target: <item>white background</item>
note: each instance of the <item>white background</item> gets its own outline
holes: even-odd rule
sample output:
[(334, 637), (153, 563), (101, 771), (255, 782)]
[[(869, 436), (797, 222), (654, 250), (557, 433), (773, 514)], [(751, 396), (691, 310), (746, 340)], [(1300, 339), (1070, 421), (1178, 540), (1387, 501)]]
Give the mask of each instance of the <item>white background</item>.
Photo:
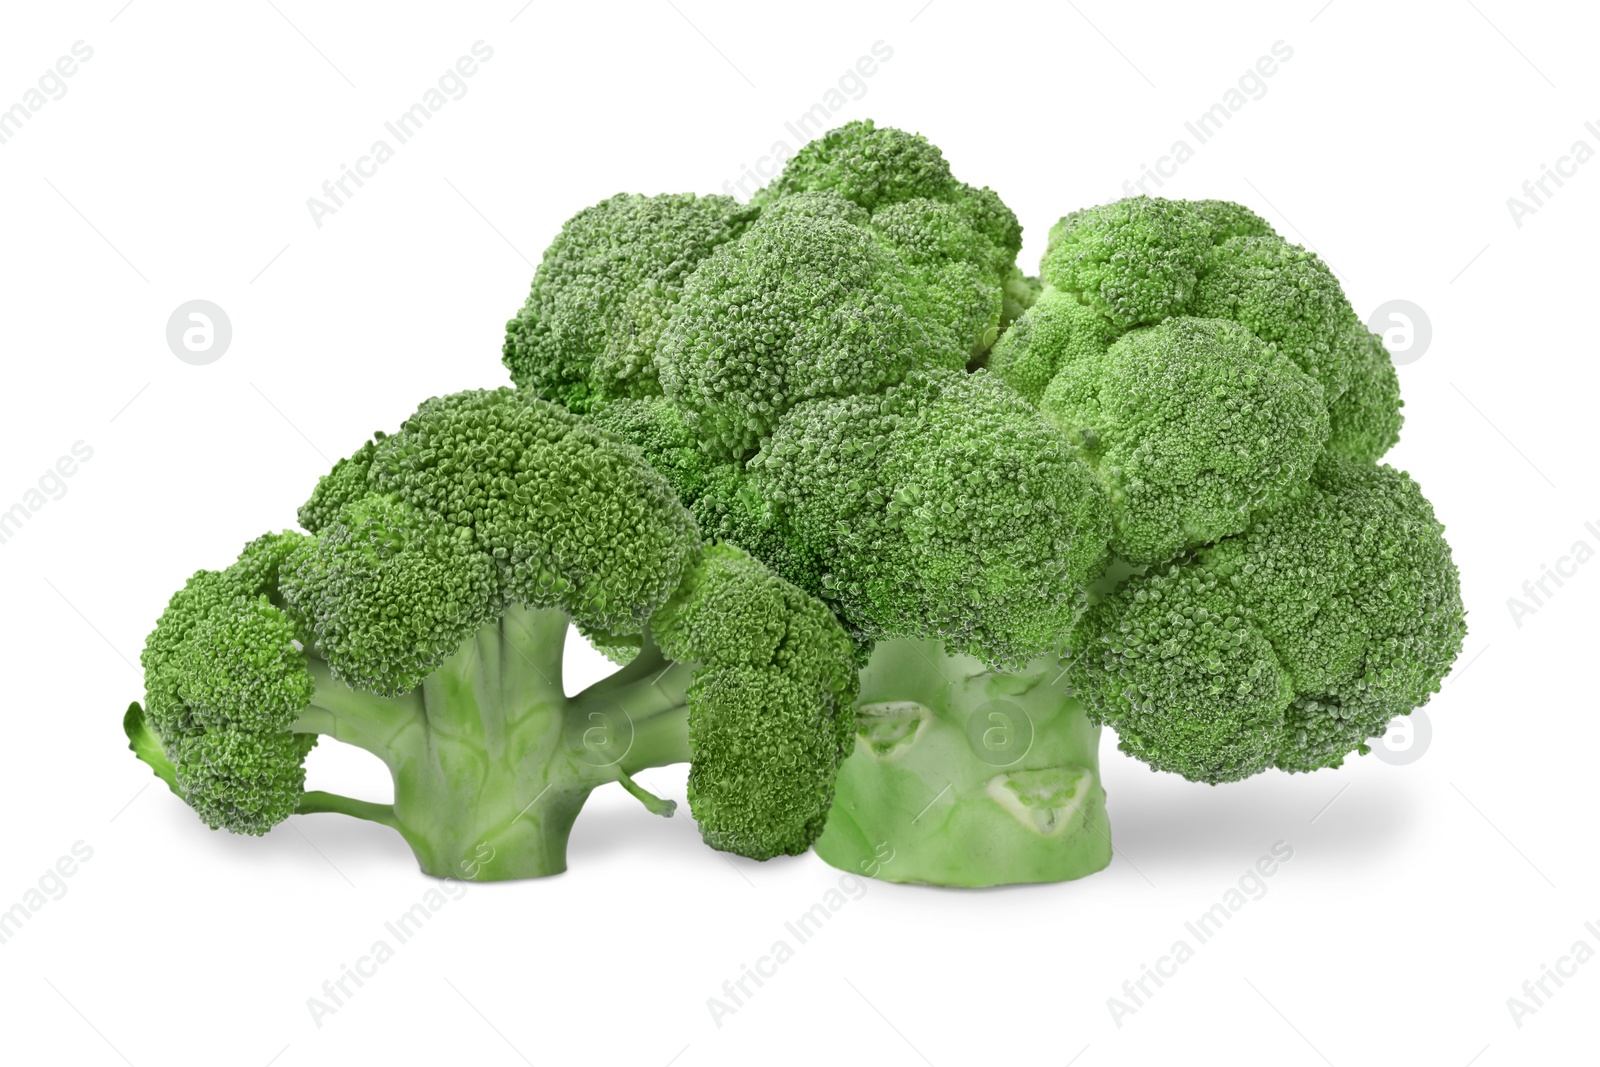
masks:
[[(1593, 1062), (1600, 961), (1587, 963), (1518, 1028), (1505, 1002), (1582, 939), (1600, 951), (1600, 868), (1594, 846), (1596, 561), (1517, 623), (1506, 603), (1581, 539), (1600, 549), (1595, 442), (1594, 259), (1600, 160), (1585, 165), (1518, 227), (1505, 202), (1600, 122), (1592, 11), (1491, 0), (1418, 4), (1308, 0), (1201, 11), (1188, 5), (904, 3), (761, 6), (677, 0), (610, 8), (536, 0), (444, 5), (100, 0), (7, 8), (0, 44), (0, 108), (16, 102), (79, 39), (94, 55), (0, 150), (5, 377), (0, 435), (0, 510), (20, 500), (77, 440), (94, 454), (0, 551), (7, 681), (0, 910), (18, 902), (80, 840), (93, 855), (0, 951), (0, 1055), (10, 1062), (156, 1065), (394, 1063), (1075, 1063), (1492, 1064)], [(690, 819), (657, 820), (616, 789), (601, 790), (576, 825), (568, 874), (540, 882), (469, 887), (319, 1028), (306, 1003), (431, 887), (391, 830), (333, 816), (295, 817), (262, 840), (211, 833), (125, 750), (119, 716), (141, 689), (137, 653), (164, 601), (194, 568), (223, 566), (250, 536), (286, 525), (328, 463), (432, 394), (504, 383), (498, 348), (542, 250), (569, 214), (614, 192), (719, 191), (776, 143), (879, 40), (893, 53), (836, 113), (925, 132), (967, 181), (996, 187), (1026, 224), (1029, 270), (1058, 215), (1113, 198), (1159, 156), (1279, 40), (1294, 54), (1160, 192), (1241, 200), (1334, 265), (1362, 317), (1391, 298), (1417, 303), (1433, 322), (1432, 347), (1401, 369), (1408, 423), (1390, 461), (1417, 476), (1446, 524), (1462, 574), (1471, 630), (1454, 676), (1428, 708), (1433, 742), (1410, 766), (1359, 758), (1343, 770), (1209, 788), (1150, 773), (1103, 742), (1116, 860), (1079, 883), (971, 893), (873, 883), (719, 1028), (706, 1006), (840, 878), (813, 856), (756, 865), (704, 849)], [(305, 205), (480, 39), (494, 57), (320, 229)], [(1278, 840), (1295, 858), (1119, 1027), (1106, 1002), (1154, 962)], [(172, 309), (196, 297), (219, 303), (233, 321), (232, 347), (212, 366), (180, 363), (163, 336)], [(328, 743), (310, 758), (311, 784), (386, 798), (381, 769)], [(682, 801), (681, 767), (644, 778)]]

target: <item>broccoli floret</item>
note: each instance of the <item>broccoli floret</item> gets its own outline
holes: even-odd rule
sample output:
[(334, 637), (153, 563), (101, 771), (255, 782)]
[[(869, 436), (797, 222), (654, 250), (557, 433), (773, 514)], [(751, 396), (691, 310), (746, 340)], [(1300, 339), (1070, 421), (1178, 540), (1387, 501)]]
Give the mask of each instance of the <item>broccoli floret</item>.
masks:
[(1338, 766), (1353, 752), (1365, 753), (1391, 720), (1427, 702), (1461, 649), (1465, 628), (1458, 574), (1434, 513), (1414, 482), (1401, 472), (1331, 453), (1320, 459), (1307, 492), (1236, 536), (1131, 580), (1087, 613), (1072, 637), (1068, 679), (1096, 719), (1117, 728), (1122, 749), (1157, 768), (1212, 784), (1239, 779), (1272, 767), (1298, 772)]
[(1330, 404), (1348, 389), (1357, 360), (1356, 335), (1351, 328), (1359, 323), (1336, 278), (1316, 254), (1270, 235), (1230, 237), (1214, 246), (1188, 310), (1193, 315), (1233, 319), (1279, 349), (1322, 385)]
[(739, 236), (757, 213), (726, 196), (619, 194), (580, 212), (568, 221), (544, 255), (523, 308), (507, 325), (502, 359), (518, 385), (579, 412), (598, 399), (659, 394), (653, 359), (661, 331), (670, 317), (686, 278), (716, 247)]
[(942, 637), (950, 648), (999, 665), (1017, 665), (1047, 651), (1081, 609), (1084, 586), (1103, 559), (1110, 529), (1106, 505), (1087, 468), (1027, 403), (987, 372), (921, 371), (881, 393), (802, 403), (785, 417), (750, 467), (759, 497), (769, 502), (784, 533), (825, 561), (820, 592), (864, 639)]
[[(462, 393), (425, 402), (395, 435), (379, 436), (327, 475), (302, 512), (313, 534), (277, 533), (256, 540), (224, 571), (201, 571), (173, 598), (145, 647), (146, 703), (125, 718), (132, 749), (213, 827), (260, 835), (295, 812), (340, 812), (393, 826), (409, 841), (424, 871), (441, 877), (517, 878), (560, 872), (572, 823), (591, 789), (615, 780), (663, 815), (672, 808), (635, 786), (630, 776), (642, 768), (692, 760), (690, 804), (708, 844), (759, 858), (804, 850), (820, 830), (853, 714), (855, 647), (827, 609), (733, 546), (706, 545), (669, 485), (633, 448), (554, 405), (511, 390)], [(380, 757), (394, 774), (395, 802), (386, 806), (304, 789), (304, 758), (320, 734), (356, 745)], [(572, 623), (604, 644), (635, 650), (628, 667), (569, 698), (561, 684), (562, 646)]]
[[(654, 617), (653, 630), (666, 656), (700, 661), (704, 667), (687, 690), (689, 739), (693, 760), (688, 786), (689, 802), (709, 843), (717, 848), (759, 858), (805, 851), (821, 831), (832, 800), (836, 770), (848, 752), (855, 718), (849, 709), (856, 690), (854, 674), (840, 668), (853, 660), (853, 647), (825, 606), (781, 579), (740, 549), (720, 544), (703, 553), (677, 595)], [(764, 754), (758, 772), (752, 773), (750, 753)], [(831, 714), (817, 714), (818, 692)]]
[(1173, 317), (1159, 325), (1132, 329), (1096, 357), (1069, 359), (1045, 390), (1038, 407), (1085, 456), (1107, 493), (1117, 530), (1110, 547), (1129, 562), (1160, 563), (1187, 549), (1243, 530), (1253, 517), (1277, 507), (1302, 489), (1330, 433), (1321, 387), (1284, 356), (1242, 326), (1227, 320)]
[(1040, 275), (1046, 284), (1075, 296), (1122, 329), (1159, 322), (1168, 316), (1191, 311), (1200, 279), (1212, 261), (1215, 244), (1233, 237), (1272, 235), (1266, 223), (1247, 208), (1224, 201), (1174, 201), (1158, 198), (1136, 197), (1068, 214), (1051, 229)]
[(926, 302), (923, 311), (926, 320), (946, 332), (940, 347), (956, 348), (975, 358), (987, 351), (998, 337), (1004, 302), (1004, 283), (1011, 267), (1010, 261), (991, 248), (971, 224), (970, 218), (958, 206), (921, 198), (883, 207), (872, 216), (872, 226), (895, 248), (913, 276), (912, 290)]
[(1213, 244), (1211, 229), (1182, 202), (1143, 198), (1134, 198), (1069, 214), (1051, 231), (1049, 248), (1041, 263), (1040, 276), (1046, 284), (1077, 297), (1120, 329), (1154, 323), (1185, 310), (1195, 293), (1198, 278)]
[[(1117, 334), (1176, 315), (1232, 319), (1274, 346), (1323, 386), (1325, 404), (1331, 409), (1343, 399), (1343, 422), (1364, 426), (1366, 453), (1398, 432), (1398, 388), (1388, 388), (1387, 352), (1373, 350), (1335, 276), (1315, 254), (1287, 242), (1249, 209), (1224, 201), (1177, 201), (1138, 197), (1069, 214), (1055, 226), (1040, 269), (1046, 288), (1032, 315), (1065, 320), (1066, 301), (1046, 301), (1053, 289), (1088, 307)], [(1076, 355), (1066, 344), (1087, 345), (1101, 334), (1086, 328), (1082, 313), (1074, 329), (1026, 330), (1029, 315), (1023, 315), (1002, 340), (991, 365), (1006, 375), (1017, 374), (1017, 388), (1032, 392), (1039, 369), (1062, 365)], [(1344, 397), (1359, 377), (1363, 388)]]
[(1329, 407), (1330, 429), (1328, 449), (1374, 463), (1398, 442), (1403, 421), (1401, 396), (1397, 372), (1381, 337), (1358, 324), (1352, 328), (1359, 334), (1355, 339), (1356, 357), (1349, 386)]
[(649, 463), (665, 477), (682, 503), (689, 506), (704, 493), (716, 464), (707, 457), (685, 421), (682, 411), (663, 396), (641, 398), (622, 398), (600, 403), (588, 412), (590, 422), (638, 448)]
[(919, 199), (942, 201), (960, 206), (975, 229), (997, 248), (1008, 251), (1013, 260), (1021, 246), (1022, 230), (1015, 216), (990, 188), (975, 188), (955, 179), (941, 151), (924, 137), (890, 127), (878, 127), (869, 119), (840, 126), (802, 147), (757, 201), (764, 202), (806, 191), (831, 190), (873, 213), (888, 205)]
[(822, 190), (833, 192), (871, 213), (872, 223), (902, 255), (915, 275), (914, 294), (927, 296), (935, 321), (953, 335), (951, 343), (980, 360), (1008, 321), (1005, 298), (1021, 245), (1022, 229), (1015, 216), (992, 189), (968, 186), (954, 177), (940, 150), (921, 136), (865, 121), (849, 123), (802, 147), (772, 184), (760, 193), (756, 201), (769, 206), (788, 196)]
[[(1251, 210), (1225, 201), (1176, 201), (1138, 197), (1070, 214), (1054, 227), (1041, 269), (1046, 288), (998, 341), (986, 364), (1066, 431), (1092, 463), (1110, 495), (1119, 531), (1113, 549), (1135, 563), (1154, 563), (1236, 532), (1301, 490), (1320, 450), (1374, 462), (1397, 441), (1401, 422), (1398, 380), (1383, 344), (1359, 323), (1336, 279), (1316, 255), (1282, 240)], [(1192, 323), (1216, 319), (1203, 344)]]
[(1121, 332), (1110, 319), (1068, 292), (1047, 287), (1040, 292), (1025, 313), (1020, 315), (1000, 339), (990, 354), (987, 366), (1027, 400), (1037, 403), (1052, 379), (1065, 365), (1096, 361)]
[(687, 423), (707, 447), (733, 459), (750, 455), (784, 412), (805, 399), (877, 391), (921, 364), (964, 366), (967, 355), (949, 344), (946, 333), (932, 329), (925, 306), (900, 256), (871, 226), (867, 213), (832, 192), (798, 194), (777, 203), (739, 240), (720, 247), (688, 280), (679, 307), (663, 336), (657, 362), (665, 394), (683, 408)]
[(300, 534), (268, 534), (248, 544), (235, 563), (224, 571), (199, 571), (171, 598), (142, 654), (146, 691), (143, 717), (131, 710), (128, 723), (135, 731), (147, 724), (165, 746), (169, 769), (165, 779), (211, 825), (259, 835), (294, 812), (304, 782), (303, 760), (316, 738), (292, 733), (291, 726), (312, 695), (312, 683), (292, 624), (271, 600), (282, 565), (300, 543)]

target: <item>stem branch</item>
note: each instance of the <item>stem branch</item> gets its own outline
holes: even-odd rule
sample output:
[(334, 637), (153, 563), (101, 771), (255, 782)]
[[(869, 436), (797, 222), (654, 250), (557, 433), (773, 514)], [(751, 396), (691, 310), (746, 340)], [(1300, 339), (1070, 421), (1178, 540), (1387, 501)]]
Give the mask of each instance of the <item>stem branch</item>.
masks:
[(325, 791), (316, 790), (303, 793), (297, 810), (297, 814), (326, 813), (344, 814), (389, 826), (398, 829), (398, 823), (395, 817), (393, 806), (364, 801)]

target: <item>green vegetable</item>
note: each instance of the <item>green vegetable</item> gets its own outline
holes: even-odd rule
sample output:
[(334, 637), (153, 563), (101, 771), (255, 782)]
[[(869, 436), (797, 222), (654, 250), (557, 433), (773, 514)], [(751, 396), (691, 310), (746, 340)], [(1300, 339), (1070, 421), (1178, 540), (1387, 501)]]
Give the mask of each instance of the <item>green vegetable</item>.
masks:
[(740, 235), (756, 213), (728, 197), (679, 194), (653, 197), (619, 194), (583, 211), (569, 221), (543, 257), (524, 307), (509, 323), (502, 355), (517, 385), (580, 412), (603, 398), (658, 394), (653, 359), (657, 339), (695, 266), (718, 246)]
[[(841, 769), (837, 800), (816, 851), (833, 866), (897, 881), (969, 887), (1073, 879), (1104, 868), (1111, 859), (1111, 841), (1098, 767), (1099, 731), (1076, 700), (1063, 699), (1057, 681), (1061, 669), (1051, 655), (1013, 672), (997, 672), (972, 657), (946, 655), (938, 642), (897, 639), (879, 644), (861, 677), (856, 751)], [(873, 864), (885, 842), (893, 851), (893, 863)]]
[[(430, 399), (393, 435), (379, 434), (321, 480), (299, 517), (306, 530), (261, 536), (223, 571), (198, 571), (172, 599), (143, 650), (147, 700), (125, 718), (132, 749), (213, 828), (259, 835), (294, 813), (337, 812), (390, 825), (407, 839), (426, 874), (492, 880), (546, 875), (564, 870), (567, 836), (590, 790), (614, 780), (662, 815), (673, 806), (647, 794), (630, 776), (648, 767), (690, 760), (689, 804), (709, 845), (757, 858), (803, 851), (821, 830), (850, 733), (855, 685), (852, 644), (827, 609), (733, 546), (705, 544), (669, 485), (630, 448), (560, 408), (508, 389)], [(383, 759), (395, 780), (392, 805), (304, 790), (304, 759), (320, 735), (353, 744)], [(632, 655), (624, 669), (569, 698), (560, 671), (570, 624)]]
[(1406, 474), (1329, 452), (1319, 464), (1306, 494), (1239, 534), (1132, 579), (1087, 612), (1069, 643), (1068, 677), (1096, 720), (1116, 727), (1122, 749), (1156, 768), (1211, 783), (1237, 780), (1273, 767), (1294, 772), (1340, 766), (1349, 754), (1368, 752), (1367, 742), (1434, 694), (1462, 646), (1465, 628), (1458, 574), (1431, 507)]
[[(829, 863), (897, 880), (969, 886), (1078, 877), (1110, 862), (1096, 752), (1100, 725), (1114, 726), (1123, 749), (1155, 767), (1213, 784), (1265, 771), (1333, 768), (1431, 695), (1460, 650), (1464, 626), (1458, 576), (1432, 510), (1407, 477), (1377, 464), (1401, 430), (1399, 381), (1381, 341), (1362, 326), (1331, 270), (1237, 203), (1136, 198), (1069, 214), (1052, 228), (1037, 280), (1017, 268), (1021, 227), (995, 193), (957, 181), (939, 150), (917, 134), (855, 122), (807, 144), (714, 245), (675, 223), (660, 226), (633, 251), (579, 214), (557, 239), (561, 257), (589, 263), (617, 256), (623, 281), (657, 261), (684, 266), (625, 373), (562, 401), (656, 466), (708, 538), (739, 547), (830, 608), (854, 642), (862, 679), (853, 752), (840, 772), (832, 816), (815, 847)], [(546, 261), (534, 283), (553, 303), (525, 308), (517, 328), (535, 335), (562, 321), (610, 322), (612, 299), (601, 282), (558, 279)], [(519, 385), (562, 380), (577, 348), (520, 353), (506, 361)], [(997, 762), (989, 740), (1023, 730), (1030, 745), (1014, 762)]]

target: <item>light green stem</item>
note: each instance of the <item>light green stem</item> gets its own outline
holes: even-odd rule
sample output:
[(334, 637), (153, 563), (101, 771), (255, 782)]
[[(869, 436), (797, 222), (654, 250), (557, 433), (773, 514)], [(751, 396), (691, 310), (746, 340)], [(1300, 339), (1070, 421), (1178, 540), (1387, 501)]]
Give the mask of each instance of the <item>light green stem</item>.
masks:
[(357, 692), (335, 678), (325, 663), (312, 657), (315, 696), (293, 728), (337, 738), (376, 754), (390, 768), (396, 799), (388, 806), (320, 792), (306, 792), (299, 811), (342, 813), (392, 826), (405, 837), (428, 875), (476, 880), (502, 880), (554, 874), (565, 869), (567, 836), (588, 794), (599, 785), (616, 781), (657, 814), (670, 814), (673, 805), (642, 790), (628, 777), (641, 769), (689, 760), (685, 691), (693, 666), (667, 662), (649, 640), (631, 664), (569, 699), (562, 691), (561, 662), (569, 620), (562, 612), (514, 607), (473, 636), (414, 692), (393, 698)]
[(894, 640), (879, 643), (861, 675), (856, 748), (842, 768), (828, 824), (815, 846), (818, 855), (840, 869), (894, 881), (968, 887), (1072, 879), (1103, 869), (1112, 858), (1098, 764), (1099, 728), (1089, 724), (1081, 705), (1058, 686), (1060, 663), (1050, 655), (1014, 673), (994, 672), (970, 657), (946, 655), (937, 641)]

